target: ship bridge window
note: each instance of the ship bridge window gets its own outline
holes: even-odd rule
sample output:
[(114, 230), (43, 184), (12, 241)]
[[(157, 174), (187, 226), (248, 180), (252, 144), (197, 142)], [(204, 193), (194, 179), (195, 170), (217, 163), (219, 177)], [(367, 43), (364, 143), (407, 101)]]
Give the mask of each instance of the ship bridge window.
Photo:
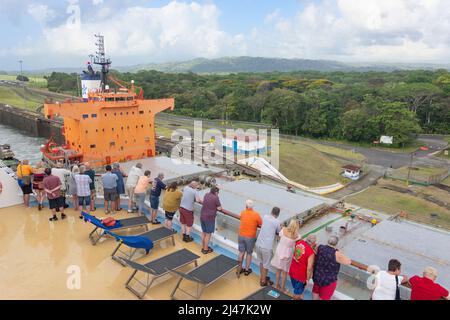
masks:
[(116, 98), (116, 101), (125, 101), (125, 98), (123, 97), (120, 97)]
[(88, 114), (84, 114), (82, 115), (83, 119), (86, 119), (90, 116)]
[(133, 97), (130, 96), (128, 97), (127, 98), (128, 101), (133, 100)]
[(114, 101), (114, 98), (108, 97), (110, 98), (105, 98), (105, 101)]
[(139, 111), (139, 114), (144, 114), (144, 111)]
[(91, 114), (92, 119), (93, 118), (97, 118), (97, 114)]
[(110, 146), (115, 146), (115, 142), (113, 141), (111, 141), (110, 144)]
[(96, 148), (96, 145), (95, 144), (91, 144), (90, 147), (91, 148)]

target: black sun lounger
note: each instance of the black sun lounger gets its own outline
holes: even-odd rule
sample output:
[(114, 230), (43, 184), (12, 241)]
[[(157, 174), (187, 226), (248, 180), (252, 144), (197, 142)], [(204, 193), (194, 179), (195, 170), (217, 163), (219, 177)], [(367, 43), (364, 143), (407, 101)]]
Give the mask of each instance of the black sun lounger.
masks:
[[(153, 244), (160, 241), (170, 238), (172, 239), (172, 243), (175, 247), (175, 240), (174, 236), (178, 233), (165, 227), (161, 227), (156, 229), (151, 230), (139, 235), (123, 237), (115, 234), (109, 231), (107, 233), (115, 237), (120, 242), (112, 254), (112, 259), (124, 265), (122, 258), (133, 260), (133, 257), (138, 250), (146, 250), (145, 242), (146, 239), (150, 240)], [(124, 251), (120, 249), (122, 245), (129, 246), (130, 250)], [(117, 255), (120, 252), (121, 256)], [(144, 241), (138, 241), (143, 239)]]
[(135, 217), (116, 220), (116, 225), (112, 227), (107, 227), (103, 225), (100, 219), (85, 212), (82, 212), (82, 215), (85, 221), (92, 223), (95, 227), (93, 231), (89, 234), (89, 238), (92, 244), (96, 245), (99, 240), (109, 231), (114, 231), (121, 230), (143, 226), (148, 230), (148, 225), (151, 221), (145, 216), (141, 216)]
[(246, 297), (244, 300), (273, 300), (271, 301), (280, 300), (292, 300), (292, 298), (288, 295), (270, 286), (268, 286), (261, 289)]
[[(197, 259), (200, 257), (187, 249), (183, 249), (147, 263), (143, 265), (127, 259), (122, 259), (124, 263), (135, 270), (127, 281), (125, 287), (128, 289), (139, 298), (142, 299), (148, 291), (153, 283), (156, 279), (165, 275), (172, 271), (187, 265), (193, 262), (197, 267)], [(146, 279), (144, 283), (135, 277), (138, 271), (142, 272), (146, 274)], [(144, 290), (140, 292), (130, 285), (133, 280), (142, 286)]]
[[(180, 278), (176, 286), (171, 294), (171, 298), (175, 300), (175, 294), (177, 290), (181, 291), (196, 299), (200, 298), (205, 288), (209, 286), (218, 280), (226, 275), (233, 270), (238, 268), (238, 261), (228, 257), (224, 255), (219, 255), (200, 266), (192, 270), (185, 274), (177, 271), (171, 271), (180, 276)], [(185, 279), (197, 283), (197, 291), (195, 295), (192, 294), (180, 288), (180, 285), (183, 279)], [(239, 273), (236, 273), (238, 277), (239, 277)]]

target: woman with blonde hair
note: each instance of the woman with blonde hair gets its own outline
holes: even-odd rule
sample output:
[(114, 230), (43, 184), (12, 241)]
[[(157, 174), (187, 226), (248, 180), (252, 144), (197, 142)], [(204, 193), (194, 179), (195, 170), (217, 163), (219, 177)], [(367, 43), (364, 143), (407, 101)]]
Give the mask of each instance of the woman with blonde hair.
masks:
[(43, 181), (46, 175), (44, 170), (45, 170), (43, 162), (39, 162), (32, 171), (33, 173), (33, 178), (32, 187), (36, 194), (36, 199), (38, 202), (38, 210), (41, 211), (43, 207), (43, 201), (45, 197), (45, 193), (43, 185)]
[[(289, 272), (292, 256), (294, 249), (296, 241), (300, 239), (299, 233), (300, 223), (296, 218), (292, 219), (287, 227), (283, 227), (279, 235), (280, 239), (273, 258), (271, 264), (276, 270), (276, 288), (280, 290), (285, 291), (286, 278)], [(281, 279), (281, 286), (280, 283), (280, 277)]]

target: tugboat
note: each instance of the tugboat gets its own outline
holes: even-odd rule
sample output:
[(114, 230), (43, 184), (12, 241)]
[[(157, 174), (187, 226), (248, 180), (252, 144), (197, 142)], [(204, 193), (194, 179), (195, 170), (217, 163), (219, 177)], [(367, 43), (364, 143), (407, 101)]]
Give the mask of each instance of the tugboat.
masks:
[(16, 171), (17, 165), (19, 164), (19, 160), (15, 158), (15, 155), (11, 149), (10, 145), (8, 144), (2, 144), (4, 145), (0, 145), (0, 160), (2, 160), (3, 164), (10, 168), (14, 171)]
[(65, 138), (65, 143), (59, 147), (52, 138), (42, 148), (43, 160), (53, 165), (56, 161), (63, 161), (67, 165), (78, 162), (89, 162), (91, 166), (97, 168), (116, 162), (124, 162), (156, 156), (156, 137), (154, 123), (156, 114), (167, 109), (174, 110), (174, 99), (144, 100), (142, 88), (134, 87), (134, 81), (128, 84), (109, 76), (109, 80), (115, 84), (116, 89), (111, 89), (107, 83), (111, 60), (105, 56), (104, 39), (103, 35), (95, 35), (97, 39), (96, 45), (97, 49), (93, 64), (101, 66), (101, 72), (95, 72), (90, 61), (82, 78), (83, 99), (74, 101), (69, 100), (61, 103), (44, 103), (44, 114), (49, 119), (62, 118), (64, 122), (62, 132)]

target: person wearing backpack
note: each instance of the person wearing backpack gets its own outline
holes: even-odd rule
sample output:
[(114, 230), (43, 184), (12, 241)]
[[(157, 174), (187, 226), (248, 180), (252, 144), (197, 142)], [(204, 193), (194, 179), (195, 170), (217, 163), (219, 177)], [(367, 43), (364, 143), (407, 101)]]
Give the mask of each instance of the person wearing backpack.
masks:
[(408, 277), (401, 274), (401, 263), (395, 259), (391, 259), (388, 264), (388, 270), (378, 272), (375, 277), (375, 288), (372, 295), (372, 300), (401, 300), (400, 295), (399, 285), (403, 284), (408, 282)]

